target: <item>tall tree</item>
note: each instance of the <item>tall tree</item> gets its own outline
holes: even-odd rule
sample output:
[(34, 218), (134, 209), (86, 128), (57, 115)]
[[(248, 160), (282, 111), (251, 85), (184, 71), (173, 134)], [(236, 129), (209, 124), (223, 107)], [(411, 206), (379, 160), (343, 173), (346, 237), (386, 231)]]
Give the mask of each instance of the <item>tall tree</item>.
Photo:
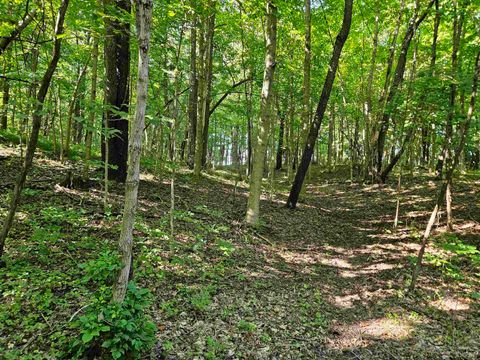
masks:
[(131, 139), (128, 153), (129, 157), (127, 177), (125, 187), (125, 199), (122, 224), (119, 245), (121, 256), (122, 267), (120, 271), (114, 287), (113, 300), (120, 303), (124, 300), (126, 294), (132, 262), (133, 232), (136, 210), (139, 183), (140, 161), (142, 141), (145, 125), (145, 116), (147, 103), (149, 72), (149, 55), (150, 39), (153, 5), (153, 0), (135, 0), (136, 25), (138, 46), (138, 71), (135, 116), (131, 131)]
[(383, 160), (386, 136), (389, 128), (391, 115), (394, 111), (395, 106), (394, 102), (403, 82), (409, 48), (412, 40), (418, 28), (427, 16), (431, 7), (434, 5), (435, 0), (431, 0), (428, 4), (424, 12), (419, 16), (417, 7), (410, 21), (403, 39), (398, 59), (392, 84), (389, 90), (385, 106), (381, 120), (376, 147), (376, 172), (378, 176), (381, 173)]
[(331, 59), (329, 65), (327, 74), (323, 88), (313, 121), (311, 125), (302, 156), (287, 202), (287, 207), (294, 209), (296, 206), (300, 192), (314, 152), (314, 148), (327, 106), (335, 78), (342, 50), (350, 31), (352, 16), (353, 0), (345, 0), (343, 20), (341, 29), (336, 38)]
[(2, 258), (6, 239), (13, 223), (14, 218), (20, 199), (21, 193), (23, 189), (27, 175), (32, 165), (35, 152), (37, 146), (43, 113), (45, 99), (50, 86), (53, 75), (57, 67), (58, 62), (60, 58), (60, 54), (64, 30), (64, 25), (65, 15), (69, 4), (69, 0), (62, 0), (61, 4), (59, 8), (55, 25), (55, 32), (53, 48), (53, 53), (50, 61), (41, 81), (39, 89), (36, 96), (36, 100), (35, 109), (32, 120), (32, 126), (24, 160), (22, 167), (18, 175), (10, 202), (9, 210), (3, 224), (2, 230), (0, 234), (0, 267), (2, 264)]
[(191, 18), (190, 45), (190, 59), (189, 100), (188, 111), (189, 119), (188, 142), (188, 163), (191, 168), (193, 168), (196, 140), (197, 112), (198, 90), (197, 67), (197, 23), (196, 0), (191, 0)]
[(105, 24), (104, 58), (105, 68), (105, 113), (106, 137), (102, 155), (104, 160), (108, 162), (109, 166), (108, 177), (119, 182), (124, 182), (127, 175), (128, 137), (128, 121), (127, 117), (129, 105), (129, 83), (130, 61), (130, 26), (128, 18), (131, 10), (130, 0), (104, 0)]
[(266, 45), (265, 66), (260, 103), (260, 119), (257, 131), (257, 140), (254, 149), (251, 179), (250, 180), (249, 194), (247, 206), (246, 219), (247, 224), (254, 225), (258, 223), (259, 219), (259, 210), (262, 180), (267, 146), (271, 123), (271, 114), (273, 99), (272, 88), (274, 77), (276, 63), (277, 31), (277, 9), (272, 0), (266, 0)]
[(459, 142), (455, 150), (455, 152), (451, 166), (447, 168), (446, 177), (439, 187), (434, 208), (431, 214), (422, 238), (422, 243), (417, 257), (416, 264), (413, 271), (412, 279), (410, 285), (410, 290), (414, 290), (421, 269), (423, 257), (425, 252), (426, 246), (435, 222), (440, 207), (444, 201), (448, 187), (452, 181), (454, 172), (459, 163), (461, 154), (465, 145), (466, 138), (474, 113), (478, 86), (478, 82), (480, 74), (480, 52), (477, 51), (472, 87), (472, 90), (470, 98), (470, 103), (466, 119), (460, 131)]

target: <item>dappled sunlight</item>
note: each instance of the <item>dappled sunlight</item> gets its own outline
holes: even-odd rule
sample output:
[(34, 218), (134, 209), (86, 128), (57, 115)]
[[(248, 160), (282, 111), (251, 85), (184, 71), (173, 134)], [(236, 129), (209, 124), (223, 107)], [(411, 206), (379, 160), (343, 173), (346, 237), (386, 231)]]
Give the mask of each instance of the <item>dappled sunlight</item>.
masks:
[(367, 347), (374, 341), (397, 340), (405, 340), (412, 336), (414, 331), (415, 321), (411, 319), (403, 317), (394, 317), (390, 318), (385, 317), (360, 321), (348, 324), (333, 326), (332, 331), (338, 335), (334, 338), (327, 341), (327, 346), (334, 349), (342, 350), (356, 348)]
[(456, 298), (450, 295), (446, 295), (446, 296), (438, 300), (429, 303), (429, 305), (439, 310), (447, 312), (468, 311), (471, 307), (471, 299), (461, 298)]

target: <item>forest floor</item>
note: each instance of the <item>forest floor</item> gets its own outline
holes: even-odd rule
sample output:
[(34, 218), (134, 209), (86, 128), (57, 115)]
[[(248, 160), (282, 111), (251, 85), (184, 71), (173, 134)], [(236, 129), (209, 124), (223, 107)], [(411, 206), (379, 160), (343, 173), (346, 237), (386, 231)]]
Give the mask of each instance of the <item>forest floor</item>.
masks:
[[(463, 175), (454, 183), (455, 234), (446, 234), (442, 215), (432, 240), (415, 294), (405, 292), (411, 272), (412, 260), (418, 251), (422, 231), (433, 205), (436, 183), (428, 176), (406, 176), (401, 194), (400, 223), (396, 230), (393, 225), (397, 197), (394, 182), (384, 186), (356, 184), (325, 174), (312, 176), (306, 195), (296, 211), (285, 209), (288, 182), (284, 179), (276, 185), (275, 194), (266, 193), (261, 205), (262, 225), (256, 229), (247, 228), (243, 223), (247, 193), (246, 184), (234, 182), (228, 172), (212, 172), (196, 182), (188, 171), (180, 171), (176, 179), (174, 237), (169, 236), (170, 180), (143, 173), (139, 194), (139, 212), (135, 235), (135, 281), (152, 292), (152, 303), (148, 310), (156, 325), (158, 342), (150, 355), (156, 359), (477, 359), (480, 355), (480, 266), (471, 261), (480, 245), (480, 174)], [(123, 195), (123, 186), (112, 185), (108, 211), (104, 213), (101, 181), (93, 182), (89, 188), (67, 188), (59, 185), (72, 165), (59, 163), (40, 153), (36, 159), (16, 220), (6, 247), (6, 269), (0, 269), (0, 358), (10, 359), (61, 358), (77, 333), (72, 325), (90, 303), (94, 292), (110, 274), (108, 265), (119, 234)], [(20, 165), (17, 151), (0, 144), (0, 217), (5, 216), (8, 194)]]

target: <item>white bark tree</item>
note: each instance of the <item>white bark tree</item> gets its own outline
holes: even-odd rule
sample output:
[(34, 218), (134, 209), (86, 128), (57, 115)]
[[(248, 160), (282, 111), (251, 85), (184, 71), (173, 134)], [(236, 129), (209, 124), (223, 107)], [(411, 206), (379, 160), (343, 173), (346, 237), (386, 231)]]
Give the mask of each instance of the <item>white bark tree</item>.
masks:
[(132, 260), (133, 232), (136, 211), (139, 180), (142, 138), (145, 126), (145, 115), (147, 102), (149, 53), (149, 46), (152, 20), (153, 0), (135, 0), (136, 14), (136, 25), (138, 45), (138, 67), (137, 90), (137, 99), (134, 122), (131, 127), (131, 133), (129, 141), (129, 160), (127, 172), (127, 179), (125, 185), (125, 200), (121, 232), (119, 242), (119, 246), (122, 258), (122, 268), (119, 273), (117, 280), (114, 287), (113, 300), (120, 303), (124, 300), (127, 289)]
[(261, 95), (260, 112), (260, 120), (257, 135), (257, 139), (254, 150), (253, 162), (246, 216), (246, 222), (251, 225), (257, 224), (259, 219), (259, 205), (260, 201), (262, 180), (264, 169), (265, 156), (271, 124), (271, 109), (273, 101), (272, 87), (276, 62), (277, 13), (277, 9), (271, 0), (267, 0), (266, 5), (266, 45), (265, 68)]

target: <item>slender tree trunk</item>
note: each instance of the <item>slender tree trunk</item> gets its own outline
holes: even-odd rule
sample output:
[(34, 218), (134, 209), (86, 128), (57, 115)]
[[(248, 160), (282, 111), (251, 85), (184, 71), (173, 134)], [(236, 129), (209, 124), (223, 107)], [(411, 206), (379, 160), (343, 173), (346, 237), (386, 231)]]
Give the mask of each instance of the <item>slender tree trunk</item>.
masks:
[[(106, 130), (107, 132), (105, 142), (108, 147), (109, 178), (121, 182), (125, 181), (127, 174), (128, 138), (128, 121), (127, 116), (129, 104), (129, 84), (130, 62), (130, 27), (129, 23), (119, 19), (112, 12), (112, 6), (129, 14), (131, 9), (130, 0), (104, 0), (105, 13), (111, 15), (105, 17), (105, 26), (106, 32), (104, 46), (105, 78), (105, 100), (106, 110), (104, 114), (108, 125)], [(105, 144), (103, 144), (102, 149), (103, 158), (105, 161)], [(113, 130), (115, 134), (110, 134)]]
[(93, 136), (93, 130), (95, 121), (96, 113), (97, 80), (98, 72), (99, 43), (97, 35), (93, 35), (92, 58), (92, 74), (91, 78), (90, 101), (90, 111), (86, 128), (85, 155), (84, 173), (83, 174), (84, 178), (88, 178), (89, 168), (89, 164), (91, 157), (92, 144)]
[(206, 32), (207, 50), (205, 64), (205, 69), (206, 73), (205, 77), (206, 81), (205, 110), (203, 125), (202, 154), (202, 168), (205, 168), (207, 162), (209, 130), (211, 111), (211, 94), (213, 78), (213, 61), (214, 39), (215, 20), (216, 16), (215, 11), (216, 1), (212, 1), (209, 6), (211, 13), (208, 21), (207, 34)]
[(421, 267), (423, 258), (428, 240), (430, 236), (436, 218), (440, 207), (444, 200), (449, 183), (451, 184), (453, 178), (453, 174), (459, 162), (461, 153), (462, 153), (475, 108), (475, 103), (477, 94), (478, 80), (480, 73), (480, 52), (477, 52), (475, 64), (475, 69), (472, 86), (472, 91), (470, 99), (470, 103), (466, 119), (461, 129), (459, 140), (451, 166), (447, 169), (446, 178), (442, 183), (438, 191), (435, 205), (429, 220), (422, 239), (422, 243), (417, 258), (416, 265), (414, 269), (410, 286), (410, 290), (414, 290)]
[(3, 84), (3, 93), (2, 110), (0, 116), (0, 129), (6, 130), (8, 125), (7, 120), (8, 122), (8, 110), (10, 94), (10, 85), (8, 79), (4, 79)]
[(247, 205), (246, 220), (247, 224), (256, 225), (259, 220), (259, 210), (262, 180), (264, 169), (264, 165), (268, 140), (271, 124), (271, 111), (273, 100), (272, 87), (276, 63), (277, 29), (277, 9), (272, 0), (266, 0), (266, 44), (265, 67), (261, 96), (260, 109), (260, 121), (257, 133), (257, 139), (254, 150), (254, 154), (248, 201)]
[(311, 0), (305, 0), (305, 15), (304, 19), (305, 31), (304, 52), (303, 75), (303, 83), (302, 90), (303, 94), (302, 101), (302, 130), (301, 141), (303, 142), (306, 138), (310, 124), (310, 115), (311, 81)]
[[(438, 34), (441, 16), (439, 9), (439, 1), (437, 0), (435, 2), (435, 15), (433, 33), (433, 38), (431, 47), (430, 68), (431, 76), (434, 77), (435, 75), (435, 71), (437, 52), (437, 46)], [(430, 155), (432, 143), (431, 142), (430, 128), (427, 124), (422, 127), (422, 164), (427, 167), (430, 162)], [(432, 156), (434, 155), (432, 152)]]
[(369, 73), (367, 83), (366, 107), (365, 148), (365, 161), (366, 169), (365, 173), (366, 177), (373, 173), (372, 168), (372, 153), (370, 148), (372, 136), (373, 116), (372, 117), (373, 109), (373, 85), (376, 66), (377, 50), (378, 46), (379, 26), (379, 16), (378, 11), (375, 15), (375, 27), (373, 39), (373, 46), (371, 59)]
[(330, 172), (332, 168), (333, 142), (334, 140), (335, 124), (335, 103), (332, 101), (330, 109), (329, 125), (328, 130), (328, 134), (327, 155), (327, 170)]
[(345, 0), (344, 16), (341, 29), (335, 41), (332, 57), (329, 66), (322, 92), (309, 133), (301, 161), (297, 170), (294, 182), (292, 186), (286, 206), (290, 208), (295, 208), (297, 203), (306, 174), (308, 170), (313, 153), (315, 145), (325, 112), (333, 85), (339, 63), (340, 56), (344, 45), (347, 39), (350, 30), (352, 15), (353, 0)]
[(381, 174), (386, 137), (390, 123), (390, 118), (396, 107), (394, 103), (397, 95), (403, 82), (407, 59), (408, 52), (412, 39), (420, 25), (427, 16), (435, 0), (431, 0), (422, 15), (418, 17), (418, 10), (417, 8), (414, 15), (411, 19), (404, 37), (401, 48), (397, 64), (393, 81), (387, 97), (385, 108), (382, 117), (376, 148), (377, 153), (376, 162), (376, 173)]
[(58, 13), (55, 28), (55, 36), (52, 57), (40, 84), (36, 99), (35, 111), (33, 115), (31, 132), (24, 161), (21, 169), (16, 181), (13, 193), (11, 199), (8, 213), (4, 221), (0, 237), (0, 260), (3, 255), (5, 242), (14, 220), (15, 213), (20, 200), (21, 193), (23, 189), (27, 175), (32, 165), (33, 160), (38, 140), (42, 117), (44, 101), (50, 86), (51, 80), (57, 66), (60, 56), (64, 21), (66, 12), (69, 4), (69, 0), (62, 0)]
[(129, 146), (129, 158), (127, 178), (125, 185), (125, 200), (119, 246), (121, 254), (122, 269), (120, 271), (114, 287), (113, 298), (115, 302), (122, 303), (126, 294), (132, 262), (133, 230), (135, 220), (139, 179), (142, 138), (145, 126), (145, 116), (148, 92), (148, 77), (149, 47), (152, 17), (153, 4), (153, 0), (135, 0), (136, 14), (136, 21), (138, 48), (138, 63), (137, 96), (135, 115), (135, 119), (132, 125), (131, 134), (131, 140)]
[(277, 105), (278, 109), (277, 109), (280, 122), (279, 127), (278, 140), (278, 144), (276, 154), (275, 170), (279, 171), (280, 170), (282, 169), (284, 150), (285, 127), (285, 114), (281, 112), (281, 109), (279, 108), (279, 104)]
[(190, 83), (188, 113), (189, 117), (188, 148), (188, 164), (190, 168), (193, 168), (196, 143), (197, 112), (198, 102), (198, 90), (197, 67), (197, 23), (196, 0), (191, 0), (192, 14), (192, 20), (190, 36), (190, 74), (189, 85)]
[(451, 156), (453, 136), (453, 122), (455, 115), (455, 101), (457, 93), (458, 61), (458, 54), (463, 24), (463, 14), (459, 15), (455, 4), (453, 30), (453, 42), (451, 58), (451, 73), (450, 75), (452, 80), (450, 86), (449, 111), (446, 119), (445, 128), (445, 135), (443, 147), (437, 162), (436, 169), (436, 177), (441, 179), (445, 161), (448, 167), (451, 162)]
[(61, 159), (62, 161), (69, 156), (71, 139), (72, 137), (72, 131), (73, 117), (74, 113), (80, 86), (83, 78), (86, 72), (88, 65), (88, 61), (80, 71), (77, 78), (71, 100), (69, 106), (67, 117), (67, 126), (66, 131), (65, 146), (61, 155)]
[(205, 118), (206, 92), (207, 92), (205, 63), (206, 55), (206, 44), (205, 37), (206, 33), (205, 22), (205, 17), (201, 24), (198, 48), (199, 46), (198, 71), (198, 112), (196, 128), (194, 166), (194, 176), (199, 178), (202, 168), (202, 154), (203, 146), (202, 142), (203, 138), (204, 122)]

